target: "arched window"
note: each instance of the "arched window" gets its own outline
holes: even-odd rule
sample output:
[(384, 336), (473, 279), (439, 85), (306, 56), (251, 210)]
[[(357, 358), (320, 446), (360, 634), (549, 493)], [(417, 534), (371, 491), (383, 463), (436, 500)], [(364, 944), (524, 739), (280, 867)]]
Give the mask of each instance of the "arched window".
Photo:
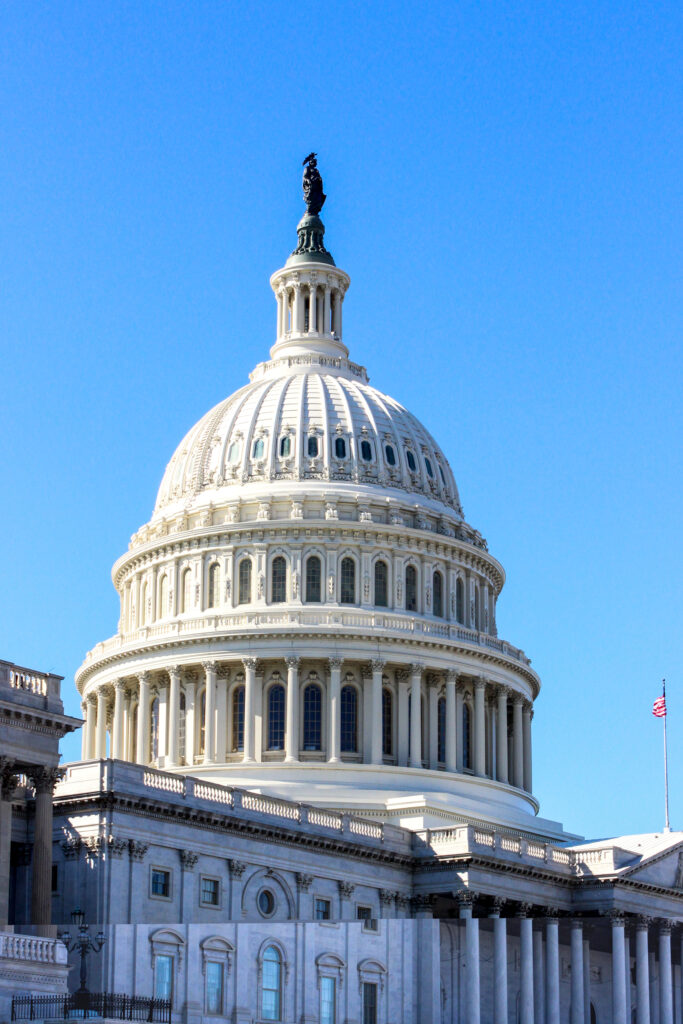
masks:
[(181, 764), (185, 763), (186, 753), (186, 699), (184, 690), (181, 690), (179, 700), (179, 759)]
[(374, 572), (375, 604), (378, 607), (388, 607), (388, 568), (387, 563), (382, 560), (375, 561)]
[(405, 576), (405, 607), (407, 611), (417, 611), (417, 572), (414, 566), (410, 565), (406, 567)]
[(234, 689), (232, 697), (232, 747), (233, 751), (242, 751), (244, 747), (244, 712), (245, 688), (242, 684)]
[(153, 762), (159, 757), (159, 700), (156, 696), (151, 705), (150, 726), (150, 757)]
[(276, 556), (273, 560), (271, 568), (271, 599), (272, 603), (283, 603), (286, 599), (286, 581), (287, 577), (286, 566), (286, 562), (284, 556)]
[(181, 595), (182, 593), (182, 612), (186, 613), (190, 611), (192, 606), (191, 597), (191, 570), (187, 567), (182, 574)]
[(464, 624), (465, 619), (464, 614), (465, 610), (464, 585), (462, 578), (459, 577), (456, 582), (456, 618), (459, 623)]
[(198, 755), (204, 755), (205, 751), (205, 732), (206, 710), (206, 690), (203, 689), (199, 703), (200, 710), (199, 715), (199, 732)]
[(157, 610), (157, 617), (162, 618), (169, 614), (169, 595), (168, 578), (165, 573), (161, 578), (159, 589), (159, 606)]
[(406, 450), (406, 455), (408, 466), (411, 472), (416, 472), (417, 468), (415, 457), (413, 452), (409, 449)]
[(315, 436), (308, 436), (307, 448), (308, 456), (311, 458), (317, 458), (319, 451), (318, 438)]
[(344, 438), (338, 437), (335, 440), (335, 456), (339, 459), (346, 459), (346, 442)]
[(358, 748), (357, 737), (357, 714), (358, 708), (357, 689), (351, 685), (346, 685), (341, 688), (341, 741), (340, 746), (341, 752), (356, 753)]
[(393, 695), (389, 689), (384, 688), (382, 694), (382, 721), (383, 755), (391, 758), (393, 752)]
[(434, 476), (433, 469), (430, 459), (427, 457), (425, 457), (425, 465), (428, 475), (432, 480)]
[(372, 447), (371, 443), (367, 440), (362, 440), (360, 446), (360, 451), (362, 460), (366, 462), (371, 462), (373, 456), (372, 451)]
[(238, 571), (238, 604), (246, 604), (251, 602), (252, 572), (251, 559), (245, 558), (240, 561)]
[(234, 464), (238, 462), (240, 453), (240, 442), (235, 441), (230, 444), (228, 451), (228, 461), (230, 464)]
[(355, 563), (353, 559), (349, 557), (342, 558), (341, 568), (340, 603), (347, 604), (355, 604)]
[(435, 571), (433, 575), (433, 611), (435, 616), (443, 617), (443, 576), (439, 571)]
[(445, 763), (446, 721), (446, 701), (444, 697), (440, 697), (437, 706), (437, 759), (439, 763)]
[(303, 695), (303, 750), (308, 751), (316, 751), (321, 750), (322, 698), (322, 692), (320, 686), (316, 684), (310, 684), (305, 687)]
[(385, 457), (388, 465), (392, 467), (396, 465), (396, 455), (395, 450), (393, 446), (388, 443), (385, 447)]
[(280, 456), (283, 458), (289, 457), (291, 453), (291, 439), (287, 434), (281, 438), (280, 443)]
[(471, 709), (469, 703), (463, 703), (463, 748), (462, 759), (464, 768), (472, 768), (472, 718)]
[(321, 559), (317, 556), (313, 555), (308, 557), (306, 564), (305, 597), (306, 602), (321, 602)]
[(268, 946), (264, 952), (262, 960), (261, 981), (261, 1019), (265, 1021), (281, 1021), (282, 1017), (282, 959), (279, 950), (273, 946)]
[(253, 448), (252, 455), (254, 459), (259, 459), (263, 458), (265, 447), (263, 438), (259, 438), (253, 443)]
[(207, 607), (214, 608), (218, 605), (219, 583), (219, 566), (216, 562), (209, 567), (208, 582)]
[(284, 750), (285, 722), (285, 689), (282, 684), (276, 683), (269, 688), (268, 695), (268, 735), (267, 750)]

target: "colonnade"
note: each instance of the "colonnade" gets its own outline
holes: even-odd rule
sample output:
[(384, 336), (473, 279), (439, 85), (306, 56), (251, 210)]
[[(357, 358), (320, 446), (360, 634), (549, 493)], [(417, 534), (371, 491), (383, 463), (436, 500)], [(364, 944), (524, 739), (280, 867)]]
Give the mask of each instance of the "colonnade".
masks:
[(276, 294), (278, 306), (277, 319), (278, 339), (284, 339), (288, 333), (334, 334), (340, 339), (342, 335), (342, 307), (343, 293), (339, 287), (335, 287), (328, 282), (321, 284), (314, 280), (307, 283), (288, 283), (280, 287)]
[[(633, 918), (615, 910), (609, 915), (611, 927), (611, 960), (612, 1024), (674, 1024), (673, 979), (671, 944), (672, 922), (642, 916)], [(516, 906), (515, 915), (518, 919), (520, 967), (519, 1019), (526, 1024), (561, 1024), (560, 918), (555, 910), (534, 908), (544, 916), (533, 918), (533, 906), (522, 904)], [(569, 1024), (591, 1024), (591, 989), (590, 926), (587, 919), (578, 916), (561, 921), (570, 928), (570, 952), (569, 975), (570, 991)], [(461, 1005), (464, 1009), (463, 1024), (482, 1024), (479, 943), (480, 918), (474, 915), (474, 896), (468, 891), (457, 895), (460, 903), (459, 917), (464, 923), (464, 991)], [(509, 1024), (507, 935), (509, 918), (503, 916), (504, 900), (495, 899), (488, 913), (493, 925), (493, 1024)], [(635, 930), (635, 1000), (633, 996), (630, 933)], [(656, 955), (650, 951), (651, 939), (657, 948), (658, 983), (653, 987), (651, 974)]]
[[(109, 739), (109, 756), (145, 764), (163, 758), (164, 767), (240, 760), (247, 763), (281, 759), (288, 763), (320, 759), (332, 764), (345, 760), (465, 772), (527, 790), (532, 790), (531, 703), (521, 693), (481, 676), (431, 670), (421, 661), (397, 666), (377, 657), (372, 662), (334, 657), (323, 662), (291, 654), (278, 661), (261, 662), (251, 657), (229, 662), (208, 661), (188, 668), (173, 665), (158, 673), (144, 672), (94, 688), (84, 699), (83, 758), (106, 757)], [(304, 695), (309, 685), (321, 691), (309, 708)], [(279, 685), (282, 707), (274, 708), (270, 687)], [(279, 733), (270, 722), (276, 712), (285, 718)], [(312, 727), (306, 716), (317, 716)]]

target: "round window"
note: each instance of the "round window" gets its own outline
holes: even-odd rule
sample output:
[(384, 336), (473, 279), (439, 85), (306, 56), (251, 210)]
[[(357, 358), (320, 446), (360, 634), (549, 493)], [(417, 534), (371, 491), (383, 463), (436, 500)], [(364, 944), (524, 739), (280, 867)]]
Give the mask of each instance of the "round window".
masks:
[(271, 891), (267, 889), (264, 889), (259, 892), (257, 899), (258, 909), (263, 916), (271, 916), (275, 909), (275, 900)]

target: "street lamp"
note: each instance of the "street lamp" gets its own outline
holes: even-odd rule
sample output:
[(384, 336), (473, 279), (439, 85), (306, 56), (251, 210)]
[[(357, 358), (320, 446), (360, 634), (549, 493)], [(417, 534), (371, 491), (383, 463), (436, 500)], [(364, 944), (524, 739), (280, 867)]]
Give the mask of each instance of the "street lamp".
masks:
[(86, 985), (87, 977), (87, 957), (90, 952), (99, 953), (107, 940), (102, 930), (98, 933), (96, 937), (92, 938), (89, 933), (89, 927), (85, 922), (85, 916), (81, 908), (76, 908), (71, 914), (72, 924), (78, 929), (78, 933), (73, 940), (69, 931), (64, 931), (60, 937), (69, 952), (78, 950), (80, 957), (80, 986), (76, 993), (76, 1007), (81, 1001), (88, 1002), (81, 997), (90, 995)]

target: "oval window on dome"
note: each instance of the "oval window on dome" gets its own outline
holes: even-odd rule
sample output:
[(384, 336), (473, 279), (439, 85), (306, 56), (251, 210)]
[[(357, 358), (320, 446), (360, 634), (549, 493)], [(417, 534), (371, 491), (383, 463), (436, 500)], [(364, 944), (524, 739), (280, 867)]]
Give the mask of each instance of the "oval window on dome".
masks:
[(308, 441), (307, 448), (308, 456), (311, 458), (315, 458), (318, 456), (319, 452), (318, 438), (315, 436), (309, 436)]
[(417, 472), (417, 467), (416, 460), (413, 452), (409, 448), (406, 451), (406, 457), (409, 468), (411, 472)]
[(429, 477), (433, 479), (434, 476), (433, 469), (430, 459), (427, 457), (425, 457), (425, 466)]
[(280, 456), (283, 458), (289, 457), (291, 453), (291, 438), (288, 436), (283, 436), (280, 441)]
[(265, 445), (263, 439), (259, 438), (260, 439), (255, 440), (253, 447), (253, 458), (258, 459), (263, 458), (264, 454)]
[(238, 462), (240, 453), (240, 446), (239, 442), (235, 441), (230, 444), (228, 451), (228, 461), (230, 464), (234, 464)]
[(362, 460), (367, 462), (371, 462), (373, 456), (371, 443), (367, 440), (362, 440), (360, 446), (360, 451)]
[(272, 892), (267, 889), (262, 889), (258, 895), (257, 901), (259, 912), (264, 916), (268, 917), (272, 915), (275, 909), (275, 900)]
[(389, 444), (385, 445), (385, 454), (386, 460), (388, 465), (392, 467), (396, 465), (396, 455), (395, 450), (393, 446)]
[(338, 459), (346, 459), (346, 443), (345, 438), (337, 437), (335, 441), (335, 454)]

